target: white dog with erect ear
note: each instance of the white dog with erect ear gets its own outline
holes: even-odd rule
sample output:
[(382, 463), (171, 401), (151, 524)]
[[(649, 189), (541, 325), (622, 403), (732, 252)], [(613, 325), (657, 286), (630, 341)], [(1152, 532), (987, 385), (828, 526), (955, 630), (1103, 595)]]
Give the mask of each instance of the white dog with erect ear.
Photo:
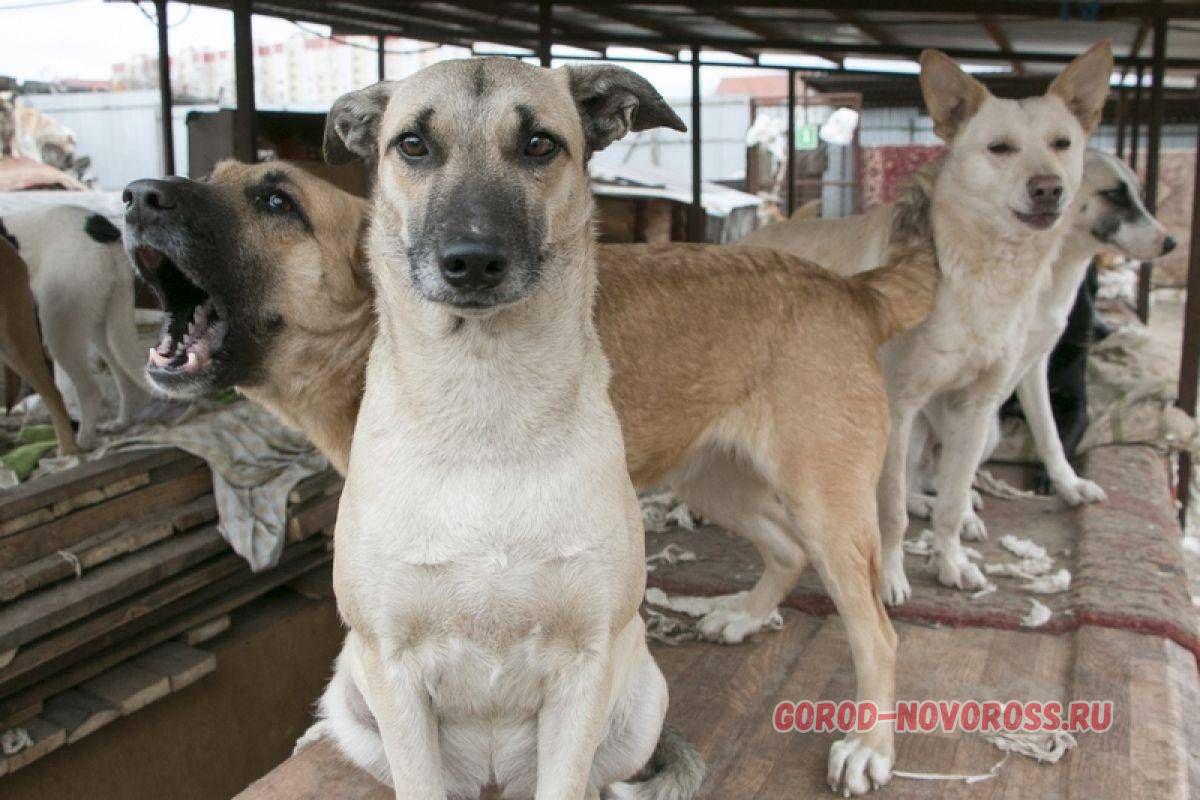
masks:
[(941, 404), (939, 431), (943, 447), (935, 482), (938, 488), (931, 515), (940, 582), (966, 590), (977, 590), (988, 584), (980, 569), (967, 558), (959, 538), (965, 519), (970, 518), (970, 488), (996, 414), (1021, 364), (1026, 336), (1070, 226), (1070, 209), (1081, 184), (1087, 139), (1099, 122), (1113, 67), (1111, 46), (1106, 40), (1077, 58), (1057, 77), (1045, 95), (1021, 100), (999, 99), (942, 53), (927, 50), (922, 56), (921, 87), (937, 133), (950, 147), (933, 186), (931, 211), (942, 278), (933, 312), (925, 323), (885, 343), (881, 349), (893, 424), (878, 495), (885, 564), (884, 593), (891, 603), (903, 602), (911, 593), (904, 573), (901, 540), (907, 525), (906, 460), (916, 417), (930, 402)]
[[(1093, 258), (1103, 251), (1114, 250), (1139, 261), (1148, 261), (1173, 251), (1177, 242), (1141, 202), (1141, 182), (1125, 162), (1105, 152), (1090, 148), (1086, 154), (1082, 182), (1069, 216), (1069, 228), (1061, 251), (1037, 300), (1037, 311), (1027, 331), (1023, 353), (1005, 394), (1017, 392), (1038, 453), (1057, 492), (1070, 506), (1105, 500), (1103, 487), (1077, 474), (1067, 458), (1051, 404), (1048, 370), (1051, 353), (1066, 329), (1078, 292)], [(942, 411), (941, 401), (932, 401), (915, 425), (913, 455), (919, 455), (925, 442), (926, 458), (910, 457), (909, 512), (917, 516), (928, 516), (935, 498), (925, 490), (936, 487), (926, 470), (933, 454), (930, 446), (941, 439), (936, 434)], [(964, 537), (981, 534), (985, 529), (972, 508), (963, 529)], [(999, 439), (999, 420), (995, 420), (986, 453), (990, 454)], [(933, 431), (923, 427), (932, 423)]]
[[(337, 522), (334, 579), (339, 608), (350, 629), (313, 736), (330, 734), (348, 756), (412, 800), (478, 797), (483, 788), (496, 784), (506, 797), (545, 800), (598, 800), (600, 793), (631, 798), (687, 798), (698, 792), (702, 763), (679, 737), (661, 732), (667, 704), (667, 684), (648, 650), (639, 609), (645, 587), (644, 532), (608, 387), (609, 369), (593, 322), (592, 307), (597, 278), (587, 158), (628, 131), (684, 125), (645, 79), (618, 67), (544, 69), (498, 57), (438, 63), (398, 82), (378, 85), (338, 99), (326, 124), (326, 159), (338, 163), (370, 155), (378, 161), (368, 254), (380, 315)], [(660, 769), (647, 783), (624, 784), (646, 764), (658, 744)]]

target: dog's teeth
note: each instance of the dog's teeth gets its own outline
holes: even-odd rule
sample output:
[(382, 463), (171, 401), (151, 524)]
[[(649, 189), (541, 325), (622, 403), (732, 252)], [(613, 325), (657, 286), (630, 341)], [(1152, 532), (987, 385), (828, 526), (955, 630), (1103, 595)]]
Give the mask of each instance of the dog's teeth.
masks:
[(199, 355), (194, 351), (189, 351), (187, 354), (187, 360), (184, 369), (187, 371), (194, 371), (200, 368), (200, 362)]

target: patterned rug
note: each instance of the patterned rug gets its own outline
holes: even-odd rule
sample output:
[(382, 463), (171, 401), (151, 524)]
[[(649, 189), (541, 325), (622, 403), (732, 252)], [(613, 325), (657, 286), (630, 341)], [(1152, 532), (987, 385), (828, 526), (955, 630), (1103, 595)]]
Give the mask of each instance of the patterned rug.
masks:
[[(1170, 638), (1200, 658), (1200, 634), (1183, 567), (1179, 528), (1167, 489), (1165, 461), (1150, 448), (1125, 446), (1095, 449), (1084, 472), (1108, 491), (1108, 503), (1070, 510), (1056, 497), (1005, 499), (987, 497), (982, 515), (990, 531), (987, 541), (968, 543), (980, 552), (980, 564), (1015, 564), (1021, 560), (999, 544), (1007, 534), (1042, 546), (1055, 565), (1048, 575), (1065, 568), (1071, 575), (1067, 590), (1043, 595), (1025, 589), (1029, 579), (990, 575), (998, 590), (978, 597), (938, 585), (935, 566), (924, 556), (908, 553), (905, 566), (914, 594), (907, 604), (890, 611), (894, 619), (935, 624), (1016, 629), (1026, 628), (1036, 599), (1050, 614), (1035, 630), (1061, 634), (1090, 624)], [(672, 595), (718, 595), (751, 588), (762, 568), (752, 545), (713, 526), (701, 526), (692, 532), (673, 524), (664, 532), (647, 534), (647, 554), (656, 554), (669, 544), (695, 554), (695, 559), (655, 564), (647, 583)], [(783, 605), (822, 616), (835, 610), (811, 567)], [(915, 542), (928, 523), (918, 519), (911, 525), (907, 539)]]

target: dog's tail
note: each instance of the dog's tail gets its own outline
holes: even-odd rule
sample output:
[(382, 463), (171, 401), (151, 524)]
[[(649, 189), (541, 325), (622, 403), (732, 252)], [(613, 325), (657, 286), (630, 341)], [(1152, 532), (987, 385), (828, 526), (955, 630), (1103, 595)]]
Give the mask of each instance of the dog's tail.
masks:
[(918, 325), (932, 312), (939, 275), (936, 253), (932, 248), (907, 246), (899, 247), (894, 244), (889, 249), (887, 263), (883, 266), (851, 277), (850, 281), (862, 289), (859, 295), (874, 323), (877, 341), (881, 343), (895, 335)]
[(875, 324), (878, 341), (882, 342), (902, 331), (915, 327), (925, 320), (932, 311), (940, 274), (932, 225), (932, 201), (933, 185), (940, 162), (932, 162), (917, 172), (903, 190), (893, 210), (889, 244), (883, 266), (853, 276), (850, 280), (864, 290), (860, 293)]
[(705, 763), (697, 750), (677, 731), (665, 724), (648, 766), (652, 773), (646, 781), (632, 783), (618, 783), (609, 787), (607, 796), (617, 800), (691, 800), (698, 795), (706, 772)]

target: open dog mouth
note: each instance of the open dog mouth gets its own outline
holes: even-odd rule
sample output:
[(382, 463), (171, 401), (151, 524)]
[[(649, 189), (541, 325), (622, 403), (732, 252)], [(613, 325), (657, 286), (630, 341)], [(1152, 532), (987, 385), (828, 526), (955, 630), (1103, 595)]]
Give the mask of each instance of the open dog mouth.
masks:
[(148, 355), (148, 370), (167, 375), (196, 375), (210, 365), (223, 344), (229, 325), (210, 294), (163, 253), (147, 245), (139, 245), (135, 250), (135, 257), (144, 275), (153, 276), (152, 282), (158, 290), (163, 304), (164, 320), (161, 339), (158, 346), (150, 349)]
[(1014, 215), (1023, 223), (1037, 230), (1046, 230), (1053, 226), (1057, 221), (1061, 215), (1059, 211), (1048, 211), (1027, 213), (1013, 210)]

